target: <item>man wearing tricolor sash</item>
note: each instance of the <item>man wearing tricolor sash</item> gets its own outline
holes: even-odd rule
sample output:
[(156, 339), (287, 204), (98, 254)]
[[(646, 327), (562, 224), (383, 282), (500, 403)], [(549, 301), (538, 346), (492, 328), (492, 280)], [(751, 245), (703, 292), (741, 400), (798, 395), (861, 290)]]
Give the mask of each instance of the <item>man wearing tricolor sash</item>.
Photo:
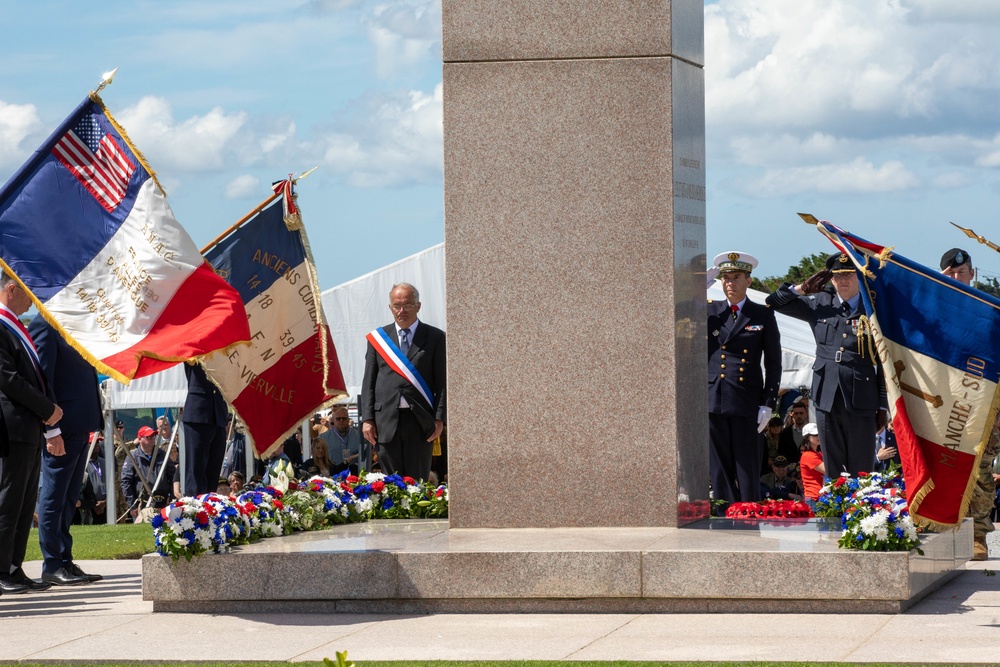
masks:
[(368, 345), (360, 405), (363, 437), (375, 447), (383, 471), (426, 480), (430, 471), (433, 441), (441, 434), (445, 421), (446, 356), (444, 331), (417, 320), (420, 307), (419, 292), (411, 285), (402, 282), (391, 289), (389, 306), (395, 321), (367, 334)]
[(42, 443), (47, 441), (47, 451), (54, 456), (64, 456), (65, 452), (60, 430), (53, 426), (62, 418), (63, 414), (44, 378), (32, 337), (18, 318), (31, 306), (31, 299), (21, 284), (13, 279), (5, 270), (0, 277), (0, 395), (0, 594), (24, 593), (40, 584), (27, 578), (21, 568), (25, 555), (36, 503), (41, 465)]

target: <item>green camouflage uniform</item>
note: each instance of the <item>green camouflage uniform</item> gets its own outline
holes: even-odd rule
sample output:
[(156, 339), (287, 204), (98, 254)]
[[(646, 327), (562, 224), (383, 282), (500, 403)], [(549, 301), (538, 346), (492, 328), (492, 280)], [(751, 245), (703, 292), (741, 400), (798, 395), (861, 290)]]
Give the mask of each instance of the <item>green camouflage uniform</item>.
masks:
[(990, 519), (990, 514), (994, 506), (996, 485), (993, 480), (992, 473), (994, 459), (1000, 454), (1000, 431), (994, 428), (980, 462), (977, 480), (969, 508), (969, 516), (974, 517), (974, 536), (979, 539), (994, 530), (994, 525)]

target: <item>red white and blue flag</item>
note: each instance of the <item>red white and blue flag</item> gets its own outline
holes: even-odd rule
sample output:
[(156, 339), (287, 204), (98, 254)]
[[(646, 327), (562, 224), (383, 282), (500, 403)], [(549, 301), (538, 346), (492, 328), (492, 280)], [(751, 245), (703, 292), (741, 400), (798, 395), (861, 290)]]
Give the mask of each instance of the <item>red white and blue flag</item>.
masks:
[(214, 272), (174, 216), (151, 170), (95, 94), (84, 101), (0, 190), (0, 260), (27, 291), (43, 316), (99, 371), (124, 382), (250, 339), (240, 295)]
[(318, 280), (306, 235), (294, 200), (290, 181), (275, 183), (276, 198), (249, 220), (206, 252), (205, 256), (216, 269), (239, 293), (244, 303), (251, 332), (251, 346), (211, 355), (201, 360), (204, 368), (244, 424), (253, 446), (262, 459), (267, 456), (318, 409), (328, 406), (346, 394), (345, 384), (328, 325), (323, 314)]
[(867, 316), (860, 326), (870, 326), (879, 356), (887, 375), (887, 389), (911, 516), (922, 525), (934, 528), (957, 526), (966, 515), (976, 482), (979, 462), (990, 437), (1000, 402), (1000, 346), (995, 333), (1000, 330), (1000, 300), (909, 260), (886, 247), (869, 242), (821, 220), (816, 227), (854, 261)]

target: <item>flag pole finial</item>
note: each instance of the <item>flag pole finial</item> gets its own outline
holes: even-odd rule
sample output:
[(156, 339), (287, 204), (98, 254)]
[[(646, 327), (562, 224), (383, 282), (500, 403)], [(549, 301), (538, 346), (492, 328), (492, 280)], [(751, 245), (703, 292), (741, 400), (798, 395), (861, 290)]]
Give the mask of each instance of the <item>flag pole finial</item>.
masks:
[(807, 223), (813, 225), (818, 224), (819, 220), (813, 215), (809, 213), (798, 213), (797, 215), (801, 218)]
[(1000, 246), (990, 241), (984, 237), (977, 234), (971, 229), (962, 227), (953, 222), (949, 223), (960, 230), (970, 238), (977, 240), (981, 244), (986, 245), (995, 251), (1000, 252)]
[(115, 76), (118, 70), (117, 67), (112, 70), (103, 74), (101, 82), (93, 93), (98, 94), (108, 85), (112, 83)]
[(310, 174), (319, 168), (319, 165), (318, 165), (300, 174), (299, 176), (290, 178), (294, 184), (295, 183), (300, 180), (307, 178)]

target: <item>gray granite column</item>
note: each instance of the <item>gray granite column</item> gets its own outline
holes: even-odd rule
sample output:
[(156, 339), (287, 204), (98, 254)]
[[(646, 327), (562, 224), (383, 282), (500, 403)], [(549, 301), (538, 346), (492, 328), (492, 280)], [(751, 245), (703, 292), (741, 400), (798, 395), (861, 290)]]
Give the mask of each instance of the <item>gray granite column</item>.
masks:
[(705, 500), (708, 482), (705, 321), (705, 219), (703, 1), (694, 0), (443, 0), (444, 159), (451, 527), (674, 526), (684, 523), (685, 500)]

